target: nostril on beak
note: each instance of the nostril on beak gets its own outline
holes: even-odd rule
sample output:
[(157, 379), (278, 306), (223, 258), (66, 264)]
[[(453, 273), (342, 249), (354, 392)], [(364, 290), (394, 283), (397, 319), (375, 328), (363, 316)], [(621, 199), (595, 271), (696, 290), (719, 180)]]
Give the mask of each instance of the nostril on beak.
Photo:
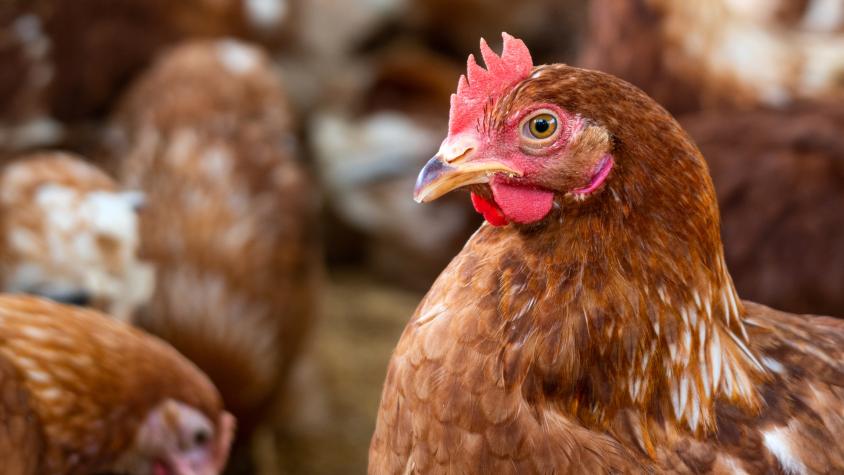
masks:
[(474, 149), (472, 148), (468, 148), (460, 154), (449, 157), (447, 156), (443, 157), (444, 162), (448, 164), (456, 164), (461, 162), (468, 157), (469, 157)]

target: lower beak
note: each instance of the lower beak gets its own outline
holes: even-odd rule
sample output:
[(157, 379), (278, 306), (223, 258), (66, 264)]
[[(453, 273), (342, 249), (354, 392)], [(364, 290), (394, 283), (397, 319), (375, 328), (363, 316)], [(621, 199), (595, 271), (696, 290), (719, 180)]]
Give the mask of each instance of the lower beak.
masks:
[(438, 154), (429, 160), (420, 172), (415, 185), (414, 194), (414, 200), (419, 203), (430, 202), (455, 189), (474, 184), (488, 183), (491, 176), (497, 173), (502, 173), (512, 176), (520, 176), (521, 174), (501, 162), (490, 160), (476, 161), (470, 160), (462, 160), (458, 163), (449, 164)]

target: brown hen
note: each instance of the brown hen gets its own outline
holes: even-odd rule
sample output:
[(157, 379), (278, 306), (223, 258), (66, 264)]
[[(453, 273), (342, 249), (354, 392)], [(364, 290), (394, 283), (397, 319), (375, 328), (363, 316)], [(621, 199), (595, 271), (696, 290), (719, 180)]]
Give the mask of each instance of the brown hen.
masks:
[(316, 201), (310, 182), (296, 156), (296, 141), (292, 133), (292, 120), (278, 75), (273, 73), (268, 58), (256, 48), (231, 40), (186, 43), (164, 55), (130, 91), (117, 118), (118, 133), (125, 141), (117, 146), (114, 157), (124, 157), (123, 181), (146, 192), (147, 204), (141, 220), (142, 254), (157, 266), (157, 285), (148, 310), (137, 323), (169, 342), (210, 375), (247, 436), (256, 424), (268, 416), (267, 410), (281, 390), (312, 323), (316, 249), (313, 221)]
[(506, 35), (501, 58), (481, 44), (487, 70), (478, 67), (472, 57), (452, 99), (449, 133), (438, 154), (423, 168), (416, 185), (416, 200), (429, 201), (456, 188), (469, 187), (475, 207), (487, 220), (433, 285), (407, 326), (390, 363), (370, 452), (370, 473), (767, 473), (826, 473), (844, 470), (844, 417), (844, 322), (824, 317), (790, 315), (739, 299), (724, 261), (716, 198), (704, 159), (675, 119), (640, 90), (607, 74), (559, 65), (534, 67), (524, 43)]
[(235, 421), (224, 411), (219, 394), (207, 378), (193, 365), (168, 345), (128, 325), (98, 313), (34, 298), (0, 295), (0, 458), (4, 474), (84, 474), (110, 472), (138, 475), (216, 475), (225, 465)]

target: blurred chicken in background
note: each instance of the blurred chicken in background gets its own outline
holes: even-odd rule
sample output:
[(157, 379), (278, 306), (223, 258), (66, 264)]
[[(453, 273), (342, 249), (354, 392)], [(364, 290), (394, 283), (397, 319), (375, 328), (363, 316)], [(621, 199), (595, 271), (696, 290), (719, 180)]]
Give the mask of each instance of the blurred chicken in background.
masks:
[(116, 98), (139, 72), (164, 48), (188, 37), (232, 35), (259, 40), (268, 45), (282, 45), (288, 25), (296, 8), (292, 0), (186, 0), (175, 2), (167, 0), (78, 0), (71, 2), (48, 0), (12, 0), (0, 2), (0, 140), (0, 151), (15, 152), (40, 146), (59, 145), (87, 151), (94, 148), (99, 139), (99, 121), (107, 115)]
[(287, 378), (313, 322), (319, 253), (314, 220), (319, 196), (298, 160), (292, 119), (280, 78), (263, 52), (242, 42), (228, 39), (190, 42), (167, 52), (133, 85), (118, 111), (111, 137), (114, 158), (122, 162), (123, 182), (146, 192), (147, 204), (141, 223), (142, 254), (157, 266), (157, 285), (151, 303), (138, 320), (139, 325), (166, 340), (206, 372), (220, 389), (227, 408), (238, 418), (240, 449), (258, 424), (274, 424), (272, 410), (283, 393)]
[(634, 83), (674, 114), (718, 107), (783, 106), (800, 99), (844, 98), (844, 4), (839, 0), (781, 0), (759, 1), (718, 0), (702, 2), (690, 2), (682, 0), (591, 0), (590, 5), (590, 23), (578, 65), (611, 73)]
[(684, 116), (680, 119), (707, 159), (715, 184), (722, 216), (721, 228), (725, 243), (726, 259), (737, 287), (746, 297), (767, 302), (792, 312), (806, 313), (815, 312), (844, 317), (844, 175), (844, 104), (797, 104), (785, 110), (757, 110), (725, 114), (715, 111)]
[[(470, 207), (460, 200), (451, 200), (431, 209), (420, 209), (406, 192), (414, 184), (413, 167), (423, 164), (437, 150), (440, 135), (447, 125), (442, 119), (453, 84), (455, 65), (447, 59), (413, 45), (404, 45), (370, 53), (367, 62), (370, 66), (369, 74), (358, 77), (348, 101), (335, 101), (312, 116), (308, 128), (315, 160), (325, 186), (331, 210), (339, 220), (330, 233), (329, 247), (334, 251), (359, 256), (363, 251), (370, 266), (380, 274), (412, 287), (423, 287), (437, 274), (477, 224)], [(367, 239), (349, 239), (349, 232), (362, 233)]]
[(235, 425), (234, 419), (224, 410), (219, 393), (204, 374), (167, 344), (128, 325), (96, 312), (57, 304), (33, 297), (1, 295), (0, 300), (0, 460), (3, 475), (84, 474), (120, 473), (131, 475), (218, 475), (225, 466)]
[(136, 192), (121, 192), (114, 181), (102, 172), (79, 157), (60, 152), (44, 152), (20, 158), (5, 166), (0, 173), (0, 279), (3, 291), (33, 293), (64, 302), (95, 306), (122, 320), (128, 320), (136, 308), (148, 300), (155, 284), (152, 267), (138, 259), (139, 242), (137, 209), (143, 204), (143, 196)]

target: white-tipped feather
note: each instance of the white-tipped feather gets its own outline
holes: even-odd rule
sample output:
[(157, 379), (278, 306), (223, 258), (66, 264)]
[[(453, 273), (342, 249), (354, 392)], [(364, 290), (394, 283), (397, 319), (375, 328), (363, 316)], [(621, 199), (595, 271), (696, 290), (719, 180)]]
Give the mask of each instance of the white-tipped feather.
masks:
[(684, 355), (687, 356), (691, 354), (691, 350), (692, 336), (691, 331), (688, 327), (684, 332), (684, 339), (683, 343)]
[(713, 391), (717, 393), (721, 375), (721, 361), (722, 355), (720, 343), (719, 331), (716, 328), (712, 333), (712, 340), (709, 347), (710, 359), (711, 363)]
[(732, 371), (729, 365), (725, 365), (723, 368), (723, 375), (724, 389), (727, 395), (734, 396), (734, 389), (733, 376)]
[(685, 412), (685, 408), (688, 401), (689, 389), (689, 380), (687, 377), (683, 377), (679, 382), (680, 386), (680, 396), (678, 412), (682, 414)]
[(691, 393), (691, 405), (689, 409), (689, 415), (688, 419), (690, 428), (696, 432), (700, 417), (700, 400), (696, 386), (692, 384), (690, 389)]
[(757, 369), (764, 371), (764, 368), (761, 364), (742, 340), (732, 332), (728, 332), (728, 333), (732, 340), (739, 348), (747, 359), (757, 367)]
[(680, 404), (679, 387), (680, 383), (678, 380), (671, 388), (671, 393), (672, 405), (676, 421), (680, 421), (682, 414), (682, 409)]
[(797, 457), (792, 448), (789, 435), (789, 428), (781, 427), (777, 427), (762, 432), (765, 447), (772, 453), (780, 464), (785, 474), (803, 474), (807, 473), (807, 469), (801, 460)]

